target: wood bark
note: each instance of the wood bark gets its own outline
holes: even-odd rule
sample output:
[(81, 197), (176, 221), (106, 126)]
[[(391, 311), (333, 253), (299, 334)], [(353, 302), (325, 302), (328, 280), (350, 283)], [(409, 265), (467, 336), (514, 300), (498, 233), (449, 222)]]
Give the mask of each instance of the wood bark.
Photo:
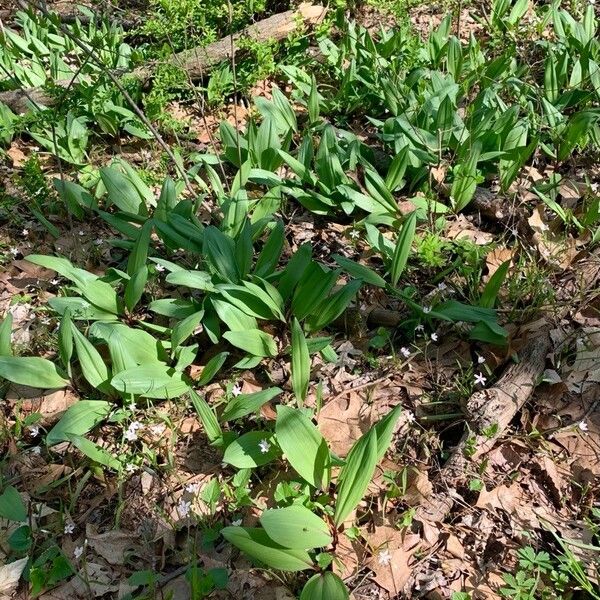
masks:
[[(214, 67), (223, 61), (235, 59), (236, 54), (244, 52), (240, 47), (240, 40), (264, 43), (272, 40), (281, 41), (296, 30), (299, 23), (313, 26), (321, 22), (326, 13), (326, 7), (304, 3), (295, 10), (291, 10), (271, 16), (248, 27), (236, 34), (224, 38), (205, 47), (198, 47), (175, 54), (166, 62), (184, 70), (192, 80), (198, 80), (209, 74)], [(56, 102), (57, 96), (49, 93), (40, 87), (14, 90), (0, 93), (0, 101), (17, 113), (21, 113), (31, 108), (31, 103), (50, 107)], [(148, 64), (135, 69), (132, 74), (143, 81), (151, 79), (157, 64)], [(55, 81), (55, 85), (65, 88), (72, 84), (71, 80)]]

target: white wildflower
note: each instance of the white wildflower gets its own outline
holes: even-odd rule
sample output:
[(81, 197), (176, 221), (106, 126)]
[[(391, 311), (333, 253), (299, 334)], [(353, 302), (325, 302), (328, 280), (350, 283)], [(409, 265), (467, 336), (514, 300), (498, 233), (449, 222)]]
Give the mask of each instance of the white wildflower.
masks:
[(349, 237), (355, 240), (356, 240), (360, 237), (360, 233), (358, 230), (354, 229), (349, 232)]
[(75, 559), (77, 560), (82, 556), (84, 549), (84, 547), (82, 546), (77, 546), (74, 551), (73, 554)]
[(391, 552), (387, 549), (380, 551), (378, 555), (378, 563), (381, 565), (385, 566), (389, 565), (392, 559)]
[(200, 484), (198, 483), (192, 483), (187, 485), (186, 484), (185, 491), (191, 494), (197, 494), (200, 489)]
[(265, 439), (264, 439), (260, 441), (258, 445), (261, 452), (261, 453), (265, 454), (270, 451), (271, 444)]
[(425, 329), (423, 324), (418, 324), (415, 328), (415, 333), (417, 332), (422, 333), (424, 330)]
[(437, 288), (438, 290), (443, 292), (443, 291), (447, 290), (448, 285), (443, 282), (440, 282), (437, 286)]
[(431, 313), (432, 309), (430, 306), (426, 306), (422, 308), (423, 312), (423, 313), (427, 314)]
[(241, 387), (237, 382), (233, 387), (231, 391), (231, 395), (235, 397), (236, 397), (242, 394), (242, 389)]
[(411, 423), (415, 422), (415, 416), (413, 412), (411, 411), (406, 411), (405, 414), (405, 416), (407, 423)]
[(189, 516), (191, 508), (191, 502), (181, 499), (178, 504), (177, 506), (177, 510), (179, 514), (182, 518), (185, 518)]
[(410, 350), (406, 347), (402, 347), (400, 350), (401, 354), (406, 358), (409, 358), (411, 354)]
[(33, 437), (37, 437), (39, 434), (39, 426), (35, 425), (33, 425), (28, 428), (28, 431), (32, 438)]
[(78, 235), (80, 236), (84, 236), (85, 234), (86, 233), (82, 230), (79, 230)]
[(33, 453), (38, 455), (41, 454), (41, 447), (39, 446), (34, 446), (36, 447), (32, 447), (31, 450)]
[(59, 280), (56, 278), (55, 278), (50, 281), (50, 283), (51, 285), (56, 286), (59, 284)]
[(438, 340), (438, 334), (435, 332), (431, 334), (431, 339), (433, 342), (437, 342)]
[(16, 257), (20, 252), (20, 250), (18, 248), (14, 247), (13, 248), (9, 248), (11, 249), (9, 250), (12, 255)]
[(94, 243), (96, 246), (101, 246), (104, 242), (105, 241), (101, 238), (99, 238), (95, 240)]
[(65, 523), (64, 528), (64, 533), (67, 534), (71, 534), (73, 533), (75, 529), (75, 524), (71, 521), (69, 521)]
[(124, 435), (125, 439), (129, 441), (133, 441), (137, 440), (137, 430), (141, 428), (142, 424), (138, 421), (134, 421), (130, 423), (130, 424), (127, 430)]
[(474, 378), (474, 383), (477, 385), (485, 385), (485, 384), (487, 380), (485, 376), (481, 373), (477, 373)]
[(578, 423), (578, 427), (581, 431), (586, 432), (588, 431), (588, 424), (584, 421), (582, 421)]
[(240, 526), (242, 524), (242, 520), (240, 517), (239, 519), (233, 520), (231, 523), (232, 526)]
[(127, 463), (125, 467), (125, 471), (130, 474), (135, 472), (137, 470), (137, 466), (135, 464), (131, 463)]
[(160, 273), (164, 272), (165, 271), (165, 267), (163, 265), (157, 264), (155, 266), (156, 271)]
[(477, 360), (478, 364), (482, 364), (486, 362), (486, 361), (485, 357), (481, 356), (482, 355), (477, 355)]
[(29, 230), (25, 228), (24, 228), (21, 233), (21, 234), (23, 237), (27, 237), (29, 234)]

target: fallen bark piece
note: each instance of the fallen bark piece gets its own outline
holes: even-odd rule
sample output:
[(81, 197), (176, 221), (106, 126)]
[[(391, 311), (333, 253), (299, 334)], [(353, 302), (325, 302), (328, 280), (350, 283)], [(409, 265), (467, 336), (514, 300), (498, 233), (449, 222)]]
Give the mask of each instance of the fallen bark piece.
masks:
[[(291, 10), (271, 16), (246, 28), (240, 32), (203, 47), (197, 47), (173, 55), (167, 62), (180, 68), (187, 73), (191, 80), (202, 79), (217, 65), (226, 60), (231, 60), (240, 50), (239, 41), (243, 39), (258, 43), (264, 43), (272, 40), (281, 41), (294, 32), (300, 23), (312, 26), (322, 22), (327, 10), (324, 6), (304, 3), (295, 10)], [(35, 87), (8, 91), (0, 93), (0, 101), (19, 114), (31, 109), (32, 105), (51, 106), (57, 102), (59, 95), (50, 93), (42, 87)], [(156, 64), (142, 66), (134, 70), (132, 74), (144, 82), (152, 77)], [(57, 86), (66, 88), (72, 85), (72, 80), (60, 80), (53, 83)]]
[[(546, 358), (551, 349), (550, 338), (547, 331), (531, 339), (523, 348), (519, 354), (519, 362), (510, 366), (494, 386), (474, 393), (468, 402), (467, 411), (471, 415), (470, 430), (465, 433), (439, 474), (438, 480), (445, 482), (463, 480), (470, 471), (476, 472), (474, 461), (491, 450), (497, 441), (501, 437), (516, 414), (530, 398), (544, 371)], [(415, 519), (430, 521), (442, 521), (450, 513), (455, 501), (460, 499), (457, 493), (447, 492), (430, 498), (418, 508)]]

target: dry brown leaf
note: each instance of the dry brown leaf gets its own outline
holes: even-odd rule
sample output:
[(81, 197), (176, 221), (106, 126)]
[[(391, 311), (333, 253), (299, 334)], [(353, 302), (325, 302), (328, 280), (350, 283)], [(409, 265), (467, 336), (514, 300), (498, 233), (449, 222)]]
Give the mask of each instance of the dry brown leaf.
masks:
[(349, 539), (344, 533), (339, 536), (335, 554), (337, 560), (333, 560), (332, 567), (334, 572), (343, 579), (351, 577), (357, 573), (359, 565), (363, 562), (364, 550), (358, 541)]
[(16, 589), (22, 573), (29, 559), (30, 558), (26, 557), (4, 565), (0, 566), (0, 600), (10, 597)]
[(121, 565), (125, 564), (126, 555), (128, 551), (135, 550), (138, 544), (138, 538), (134, 534), (123, 531), (113, 530), (99, 534), (89, 522), (86, 526), (86, 535), (88, 542), (88, 547), (112, 565)]
[(410, 506), (418, 506), (431, 496), (433, 489), (427, 473), (415, 468), (413, 468), (408, 470), (408, 485), (405, 494), (402, 499)]
[(363, 433), (360, 426), (359, 413), (363, 405), (363, 399), (355, 392), (349, 392), (325, 404), (318, 416), (317, 423), (320, 431), (329, 444), (333, 452), (342, 457), (346, 456), (353, 444)]
[(78, 597), (86, 599), (96, 597), (100, 597), (110, 593), (116, 592), (119, 588), (119, 584), (115, 579), (114, 574), (114, 570), (108, 566), (93, 562), (86, 562), (85, 566), (80, 572), (79, 577), (74, 577), (71, 581), (73, 590)]
[(27, 161), (27, 157), (24, 152), (17, 147), (13, 143), (10, 148), (5, 152), (11, 160), (13, 167), (18, 168), (22, 167), (25, 162)]
[(478, 245), (485, 245), (491, 243), (495, 237), (491, 233), (485, 232), (479, 229), (468, 219), (461, 213), (455, 220), (449, 221), (446, 230), (446, 236), (450, 239), (466, 239)]

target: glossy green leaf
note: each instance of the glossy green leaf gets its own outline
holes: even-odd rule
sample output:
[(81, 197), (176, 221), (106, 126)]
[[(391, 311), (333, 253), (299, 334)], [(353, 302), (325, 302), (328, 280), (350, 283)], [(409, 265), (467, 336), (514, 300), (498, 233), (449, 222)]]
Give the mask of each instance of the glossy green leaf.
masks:
[(27, 520), (28, 512), (26, 507), (17, 489), (12, 486), (7, 486), (0, 496), (0, 517), (17, 522), (22, 522)]
[(298, 320), (294, 317), (292, 324), (291, 357), (291, 366), (292, 386), (297, 402), (301, 405), (306, 398), (310, 379), (311, 363), (308, 347), (304, 334)]
[(36, 357), (28, 357), (0, 356), (0, 377), (17, 384), (37, 388), (46, 389), (65, 388), (70, 382), (60, 375), (55, 365), (47, 359)]
[(337, 486), (337, 497), (335, 505), (334, 521), (337, 526), (341, 525), (348, 516), (360, 502), (374, 473), (377, 462), (378, 450), (377, 432), (374, 427), (355, 442), (347, 456), (346, 463), (342, 468), (338, 477)]
[(323, 328), (332, 322), (341, 315), (355, 297), (363, 282), (360, 280), (352, 280), (339, 290), (321, 302), (318, 306), (306, 321), (307, 328), (313, 331), (317, 331)]
[(125, 394), (132, 394), (155, 399), (172, 399), (177, 398), (189, 391), (189, 387), (182, 374), (160, 363), (153, 365), (143, 365), (124, 370), (114, 376), (111, 381), (111, 385), (118, 391)]
[(267, 402), (283, 392), (279, 387), (269, 388), (248, 394), (241, 394), (233, 398), (226, 406), (221, 416), (221, 421), (228, 421), (238, 419), (252, 413), (256, 412)]
[(143, 265), (139, 270), (132, 275), (125, 288), (124, 297), (125, 306), (130, 313), (132, 312), (141, 299), (143, 295), (149, 272), (147, 266)]
[(285, 508), (267, 510), (263, 512), (260, 518), (260, 522), (269, 537), (274, 541), (284, 547), (303, 550), (324, 547), (330, 544), (332, 540), (327, 524), (310, 510), (300, 505), (293, 505)]
[(105, 401), (93, 400), (81, 400), (69, 407), (57, 423), (48, 433), (45, 440), (47, 445), (51, 446), (70, 439), (69, 436), (73, 434), (82, 436), (90, 431), (104, 420), (110, 413), (113, 407), (111, 403)]
[(390, 270), (391, 282), (393, 286), (396, 286), (406, 266), (411, 249), (416, 229), (416, 218), (417, 214), (415, 210), (406, 217), (397, 239), (396, 245), (392, 259)]
[(370, 268), (366, 266), (336, 254), (335, 253), (332, 257), (342, 268), (354, 278), (364, 281), (366, 283), (379, 287), (385, 288), (386, 282), (383, 278)]
[(191, 389), (189, 391), (190, 398), (195, 410), (202, 423), (208, 438), (211, 444), (219, 445), (222, 441), (223, 438), (222, 431), (216, 416), (213, 410), (202, 396), (200, 396), (195, 390)]
[(257, 528), (227, 527), (220, 531), (225, 539), (245, 553), (251, 558), (269, 567), (284, 571), (299, 571), (312, 568), (313, 564), (312, 560), (306, 551), (289, 549), (283, 547), (271, 540), (263, 529)]
[(227, 352), (220, 352), (220, 353), (212, 357), (206, 364), (200, 376), (196, 382), (197, 386), (203, 386), (208, 384), (214, 378), (221, 368), (230, 354)]
[(254, 468), (266, 464), (279, 456), (279, 449), (272, 439), (272, 433), (265, 431), (251, 431), (235, 439), (229, 444), (225, 450), (223, 458), (223, 462), (230, 464), (240, 469), (247, 468)]
[(0, 356), (8, 356), (12, 355), (12, 331), (13, 317), (12, 313), (8, 313), (5, 317), (0, 324)]
[(84, 454), (93, 461), (99, 464), (114, 470), (118, 471), (122, 468), (122, 463), (114, 457), (114, 455), (86, 438), (75, 434), (68, 434), (69, 441)]
[(302, 411), (286, 406), (277, 406), (277, 416), (275, 429), (279, 446), (296, 472), (304, 479), (314, 487), (320, 489), (326, 489), (330, 476), (330, 453), (326, 442), (316, 427)]
[(479, 305), (485, 308), (493, 308), (495, 304), (498, 294), (507, 275), (511, 260), (507, 260), (501, 264), (490, 278), (485, 287), (480, 300)]
[(275, 341), (272, 336), (258, 329), (250, 329), (243, 331), (229, 331), (224, 333), (223, 337), (227, 340), (234, 346), (243, 350), (255, 356), (272, 357), (277, 354), (277, 347)]
[(100, 354), (92, 344), (76, 327), (72, 327), (72, 332), (76, 351), (82, 373), (84, 377), (92, 387), (106, 392), (111, 375), (110, 371), (104, 360)]
[(349, 600), (349, 592), (342, 580), (335, 574), (329, 571), (314, 575), (308, 580), (303, 589), (300, 596), (300, 600)]

